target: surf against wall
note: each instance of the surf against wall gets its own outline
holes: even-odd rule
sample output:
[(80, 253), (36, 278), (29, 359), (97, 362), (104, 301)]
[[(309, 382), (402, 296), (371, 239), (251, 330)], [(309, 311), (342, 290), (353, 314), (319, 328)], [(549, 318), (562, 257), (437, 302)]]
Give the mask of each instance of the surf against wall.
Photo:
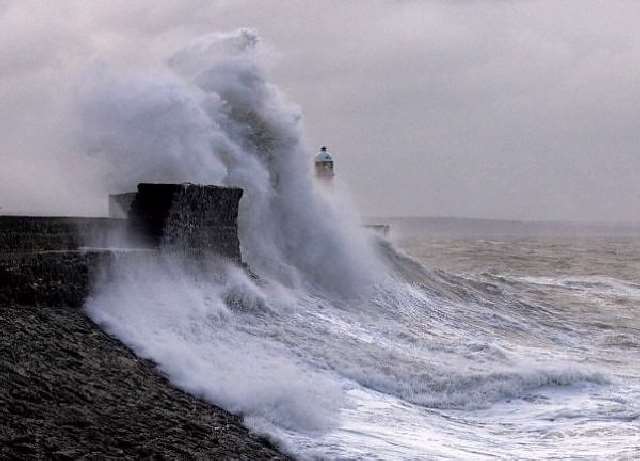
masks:
[[(234, 264), (212, 264), (207, 271), (195, 274), (170, 258), (123, 265), (113, 278), (98, 286), (86, 308), (93, 319), (133, 348), (137, 354), (154, 360), (174, 384), (244, 417), (245, 422), (299, 457), (393, 459), (478, 454), (502, 437), (476, 421), (515, 411), (529, 412), (536, 402), (588, 399), (610, 392), (623, 399), (608, 371), (573, 354), (540, 353), (569, 341), (559, 330), (545, 322), (543, 306), (527, 304), (509, 289), (499, 290), (460, 274), (432, 270), (360, 227), (356, 212), (315, 192), (310, 162), (314, 154), (304, 145), (301, 112), (269, 81), (261, 62), (259, 35), (245, 28), (229, 33), (205, 36), (168, 57), (164, 67), (141, 75), (105, 72), (84, 87), (79, 104), (86, 124), (79, 142), (107, 165), (113, 187), (127, 190), (140, 181), (213, 183), (244, 188), (238, 220), (242, 257), (255, 276)], [(546, 350), (532, 339), (552, 331)]]

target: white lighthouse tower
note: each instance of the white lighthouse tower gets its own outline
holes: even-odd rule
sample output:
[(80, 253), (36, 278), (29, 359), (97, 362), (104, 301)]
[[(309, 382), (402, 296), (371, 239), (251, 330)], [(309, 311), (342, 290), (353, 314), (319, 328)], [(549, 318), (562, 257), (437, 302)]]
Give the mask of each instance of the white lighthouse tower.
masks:
[(316, 156), (314, 161), (315, 169), (315, 176), (322, 184), (329, 185), (333, 183), (334, 174), (334, 161), (332, 155), (328, 151), (326, 146), (322, 146), (319, 153)]

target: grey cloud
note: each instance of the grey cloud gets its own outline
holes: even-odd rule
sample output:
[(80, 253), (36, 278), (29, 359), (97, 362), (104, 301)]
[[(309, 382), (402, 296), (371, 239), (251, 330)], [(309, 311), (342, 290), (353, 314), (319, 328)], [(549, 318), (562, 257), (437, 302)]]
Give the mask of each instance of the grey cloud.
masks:
[[(271, 67), (272, 78), (303, 108), (309, 151), (324, 143), (335, 151), (339, 178), (348, 183), (363, 213), (371, 215), (446, 215), (541, 219), (640, 220), (639, 148), (640, 144), (640, 77), (636, 66), (640, 59), (640, 35), (636, 27), (640, 4), (629, 1), (568, 1), (562, 2), (494, 1), (237, 1), (99, 2), (0, 2), (0, 123), (9, 135), (0, 140), (0, 158), (5, 166), (0, 175), (0, 205), (11, 208), (48, 207), (51, 191), (57, 193), (59, 209), (89, 213), (101, 207), (102, 188), (95, 188), (82, 206), (72, 200), (76, 193), (99, 179), (101, 167), (81, 157), (67, 132), (82, 124), (65, 103), (85, 74), (99, 62), (109, 66), (144, 73), (200, 34), (243, 26), (255, 27), (278, 57)], [(67, 171), (90, 178), (71, 187), (72, 177)]]

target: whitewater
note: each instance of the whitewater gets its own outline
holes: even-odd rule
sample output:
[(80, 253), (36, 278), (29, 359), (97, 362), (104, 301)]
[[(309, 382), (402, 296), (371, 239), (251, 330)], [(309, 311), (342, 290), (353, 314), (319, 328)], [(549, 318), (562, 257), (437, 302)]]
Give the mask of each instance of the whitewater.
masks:
[[(142, 356), (153, 360), (174, 385), (240, 415), (249, 427), (272, 438), (283, 450), (303, 459), (451, 459), (634, 458), (640, 454), (640, 315), (638, 311), (640, 245), (604, 254), (600, 244), (559, 248), (557, 240), (434, 237), (428, 232), (415, 232), (392, 243), (361, 228), (358, 216), (338, 187), (331, 197), (317, 191), (310, 172), (311, 153), (304, 144), (301, 112), (267, 78), (258, 34), (243, 28), (230, 33), (209, 35), (172, 54), (161, 68), (139, 74), (108, 72), (92, 75), (78, 96), (84, 125), (78, 143), (102, 163), (113, 188), (127, 190), (138, 181), (193, 182), (239, 186), (245, 190), (238, 221), (242, 255), (250, 270), (215, 260), (197, 269), (169, 252), (161, 258), (122, 258), (116, 270), (97, 284), (86, 306), (91, 318)], [(594, 257), (577, 265), (569, 263), (570, 255), (586, 253)], [(393, 226), (401, 237), (402, 222)]]

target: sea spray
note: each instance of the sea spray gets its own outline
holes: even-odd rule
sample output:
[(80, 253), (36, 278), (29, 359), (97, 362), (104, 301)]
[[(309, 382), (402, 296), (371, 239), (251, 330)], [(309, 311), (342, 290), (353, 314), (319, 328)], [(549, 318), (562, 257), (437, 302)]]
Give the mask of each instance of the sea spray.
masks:
[(333, 426), (343, 399), (341, 389), (323, 372), (312, 367), (278, 341), (276, 328), (271, 335), (258, 334), (266, 324), (283, 321), (274, 319), (265, 290), (259, 287), (239, 268), (218, 266), (215, 272), (194, 272), (191, 262), (184, 262), (173, 253), (126, 259), (112, 267), (108, 277), (98, 285), (93, 301), (88, 304), (88, 311), (93, 319), (113, 334), (125, 340), (140, 356), (152, 359), (177, 386), (251, 419), (256, 426), (265, 427), (271, 424), (300, 431), (321, 431)]
[(93, 78), (85, 86), (80, 103), (84, 122), (81, 140), (87, 151), (104, 162), (113, 187), (124, 190), (141, 181), (218, 183), (245, 189), (239, 216), (240, 237), (244, 259), (257, 272), (292, 287), (315, 287), (344, 296), (358, 296), (384, 272), (357, 223), (356, 212), (339, 212), (332, 203), (315, 193), (309, 167), (311, 155), (302, 143), (301, 113), (269, 82), (257, 58), (258, 36), (252, 30), (242, 29), (233, 33), (209, 35), (173, 55), (164, 69), (153, 71), (148, 75), (114, 74)]
[(146, 75), (103, 74), (87, 83), (80, 96), (84, 123), (80, 144), (93, 156), (104, 162), (112, 188), (125, 191), (138, 181), (195, 182), (240, 186), (246, 191), (240, 204), (239, 223), (243, 258), (261, 278), (261, 289), (239, 269), (218, 260), (199, 273), (172, 251), (137, 262), (126, 260), (98, 285), (87, 310), (97, 322), (132, 346), (138, 354), (153, 359), (175, 384), (245, 416), (258, 429), (272, 425), (298, 431), (325, 431), (334, 426), (344, 401), (343, 389), (331, 371), (318, 369), (302, 354), (286, 345), (296, 337), (282, 338), (286, 315), (300, 316), (299, 296), (307, 297), (306, 290), (331, 293), (341, 299), (361, 296), (383, 271), (375, 269), (379, 264), (355, 218), (315, 193), (308, 164), (310, 156), (302, 143), (300, 114), (266, 78), (256, 59), (257, 35), (249, 30), (206, 36), (173, 56), (165, 69)]
[[(535, 354), (543, 322), (526, 317), (528, 311), (508, 297), (458, 276), (431, 271), (360, 229), (353, 211), (346, 211), (314, 191), (309, 165), (311, 157), (302, 142), (301, 115), (266, 78), (256, 56), (258, 36), (245, 29), (231, 33), (206, 36), (171, 57), (166, 67), (146, 75), (106, 75), (86, 85), (80, 101), (85, 121), (81, 142), (90, 153), (104, 162), (115, 186), (128, 190), (137, 181), (185, 181), (239, 186), (246, 190), (239, 209), (239, 228), (243, 259), (258, 277), (248, 276), (242, 268), (218, 260), (192, 265), (170, 251), (134, 261), (126, 260), (98, 284), (87, 308), (93, 319), (135, 349), (139, 355), (152, 359), (174, 384), (243, 416), (248, 424), (275, 437), (287, 448), (302, 456), (338, 457), (379, 456), (365, 449), (377, 437), (382, 458), (393, 459), (411, 452), (411, 433), (384, 433), (380, 426), (424, 428), (434, 409), (456, 411), (489, 408), (507, 399), (532, 400), (547, 389), (599, 386), (608, 382), (598, 371), (536, 359)], [(504, 332), (514, 332), (530, 341), (520, 348), (510, 348)], [(383, 407), (391, 410), (384, 425), (377, 420)], [(558, 329), (548, 343), (562, 343), (562, 330)]]

